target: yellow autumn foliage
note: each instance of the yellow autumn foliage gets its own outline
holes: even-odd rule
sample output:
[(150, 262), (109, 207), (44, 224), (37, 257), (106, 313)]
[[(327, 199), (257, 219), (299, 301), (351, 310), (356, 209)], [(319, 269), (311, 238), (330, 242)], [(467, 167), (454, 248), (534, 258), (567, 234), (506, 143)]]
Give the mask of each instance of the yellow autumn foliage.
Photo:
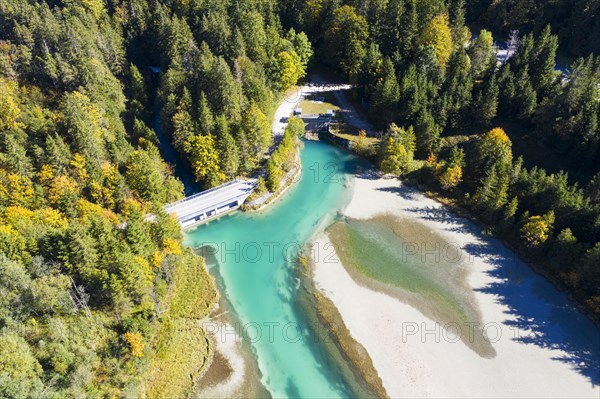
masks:
[(427, 158), (426, 160), (426, 164), (431, 167), (433, 167), (437, 165), (437, 157), (434, 153), (430, 153)]
[(68, 227), (68, 221), (66, 218), (59, 210), (51, 208), (43, 208), (35, 211), (36, 216), (35, 219), (40, 223), (46, 226), (60, 229), (64, 229)]
[(23, 258), (27, 253), (25, 250), (27, 244), (26, 243), (25, 239), (16, 229), (9, 225), (0, 224), (0, 248), (2, 248), (2, 253), (9, 258), (15, 260), (23, 260)]
[(149, 284), (152, 284), (154, 280), (155, 275), (154, 274), (152, 268), (147, 260), (140, 256), (134, 256), (134, 261), (140, 266), (143, 271), (146, 278)]
[(486, 140), (495, 142), (499, 144), (501, 143), (510, 142), (510, 139), (504, 130), (505, 129), (499, 128), (501, 127), (496, 127), (491, 130), (484, 135), (484, 139)]
[(60, 211), (52, 208), (46, 208), (38, 209), (34, 211), (30, 209), (20, 206), (10, 206), (5, 209), (3, 213), (2, 218), (7, 224), (11, 225), (22, 232), (31, 226), (40, 227), (49, 227), (62, 229), (68, 227), (68, 221)]
[(131, 197), (126, 197), (123, 201), (122, 210), (122, 214), (126, 219), (130, 218), (132, 214), (137, 213), (147, 213), (146, 207), (139, 201)]
[(111, 189), (97, 182), (93, 182), (89, 184), (90, 196), (97, 204), (101, 204), (106, 207), (111, 209), (114, 207), (115, 203), (112, 195), (113, 193)]
[(177, 255), (181, 255), (182, 251), (180, 243), (176, 240), (172, 239), (165, 239), (163, 243), (164, 249), (164, 253), (166, 254)]
[(433, 18), (424, 28), (419, 39), (420, 44), (427, 46), (432, 45), (435, 50), (437, 60), (440, 66), (445, 67), (451, 55), (453, 46), (452, 37), (452, 33), (450, 28), (448, 16), (445, 14), (441, 14)]
[(19, 96), (17, 83), (11, 80), (4, 78), (0, 78), (0, 131), (7, 129), (12, 129), (23, 126), (19, 121), (20, 115), (21, 113), (18, 101)]
[(85, 111), (88, 118), (94, 128), (94, 131), (98, 136), (102, 136), (103, 134), (101, 126), (102, 118), (102, 111), (96, 104), (92, 102), (88, 96), (79, 91), (74, 91), (72, 94), (73, 99), (77, 101)]
[(86, 219), (90, 216), (100, 216), (104, 218), (114, 225), (116, 226), (121, 223), (117, 215), (113, 212), (89, 201), (85, 199), (81, 198), (77, 201), (78, 216), (82, 219)]
[(38, 174), (39, 181), (43, 186), (48, 187), (51, 183), (55, 176), (55, 175), (54, 171), (51, 166), (47, 164), (43, 164)]
[(61, 175), (63, 176), (58, 176), (53, 179), (48, 190), (48, 200), (53, 204), (58, 204), (63, 197), (71, 195), (78, 195), (79, 190), (76, 182), (71, 178), (67, 176)]
[(151, 256), (150, 260), (152, 267), (158, 269), (161, 265), (164, 259), (164, 255), (163, 253), (159, 251), (155, 251)]
[(306, 75), (305, 67), (302, 64), (301, 57), (293, 50), (291, 51), (282, 51), (277, 55), (277, 59), (279, 66), (279, 82), (281, 86), (281, 90), (284, 91), (296, 84), (298, 80)]
[(533, 246), (538, 246), (545, 242), (549, 238), (550, 226), (544, 219), (542, 216), (531, 216), (521, 229), (521, 235), (528, 245)]
[(82, 0), (83, 5), (93, 14), (96, 20), (100, 19), (105, 9), (104, 6), (104, 1), (100, 0)]
[(25, 206), (31, 203), (35, 194), (32, 181), (27, 176), (10, 173), (0, 170), (0, 204), (9, 205), (20, 205)]
[(125, 341), (130, 345), (131, 354), (135, 357), (140, 358), (143, 356), (143, 352), (145, 347), (145, 345), (142, 334), (139, 332), (128, 332), (124, 334)]
[(70, 166), (72, 166), (74, 170), (75, 176), (77, 181), (81, 183), (85, 182), (88, 176), (88, 173), (86, 167), (86, 159), (82, 154), (76, 153), (70, 162)]
[(444, 189), (449, 189), (457, 186), (461, 182), (462, 178), (462, 168), (459, 164), (454, 166), (451, 166), (447, 168), (441, 173), (438, 176), (438, 180)]
[(184, 145), (184, 151), (189, 155), (197, 181), (201, 181), (210, 178), (214, 178), (219, 181), (225, 180), (225, 176), (220, 169), (220, 164), (219, 153), (217, 149), (215, 140), (213, 135), (195, 135), (188, 138)]
[(484, 157), (492, 157), (496, 159), (504, 159), (509, 161), (512, 160), (512, 142), (506, 133), (502, 128), (496, 127), (483, 135), (480, 145), (480, 151)]

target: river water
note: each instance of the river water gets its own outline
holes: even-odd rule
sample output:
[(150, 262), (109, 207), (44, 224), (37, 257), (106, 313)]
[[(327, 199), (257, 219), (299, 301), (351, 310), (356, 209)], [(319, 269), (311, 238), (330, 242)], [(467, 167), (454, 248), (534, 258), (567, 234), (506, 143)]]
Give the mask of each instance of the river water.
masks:
[[(296, 302), (296, 295), (299, 283), (296, 277), (295, 264), (297, 253), (314, 235), (332, 224), (351, 197), (353, 176), (361, 166), (361, 160), (326, 143), (306, 141), (301, 152), (302, 173), (300, 178), (280, 200), (259, 214), (238, 212), (208, 223), (186, 233), (185, 244), (193, 249), (212, 247), (209, 266), (217, 277), (219, 288), (236, 315), (230, 319), (240, 321), (237, 330), (252, 346), (262, 377), (262, 383), (274, 397), (331, 398), (353, 396), (345, 381), (349, 380), (324, 353), (322, 343), (316, 340)], [(596, 386), (600, 381), (600, 342), (597, 331), (590, 321), (573, 309), (565, 295), (520, 262), (501, 262), (493, 273), (500, 281), (482, 290), (496, 295), (511, 313), (509, 326), (533, 331), (534, 335), (521, 342), (565, 351), (552, 360), (569, 364)], [(368, 252), (369, 246), (364, 239), (349, 246), (362, 248), (368, 258), (363, 263), (371, 266), (363, 273), (386, 278), (410, 291), (431, 285), (429, 280), (407, 278), (407, 273), (396, 276), (389, 272), (407, 272), (409, 265), (399, 269), (399, 262), (392, 259), (385, 265), (384, 249), (375, 254)], [(387, 239), (380, 226), (360, 225), (347, 225), (368, 238), (376, 237), (377, 246), (399, 248), (396, 237)], [(462, 297), (451, 289), (451, 284), (442, 285), (454, 299)], [(368, 259), (377, 257), (382, 264), (371, 265)], [(326, 256), (327, 248), (318, 248), (321, 253), (312, 256)], [(436, 273), (427, 273), (427, 279), (435, 279)]]
[(238, 331), (250, 341), (257, 358), (265, 387), (276, 397), (330, 398), (351, 396), (340, 374), (320, 352), (319, 346), (294, 302), (298, 284), (294, 270), (294, 263), (299, 249), (316, 233), (329, 225), (350, 198), (352, 175), (360, 164), (356, 158), (326, 143), (305, 141), (301, 156), (303, 173), (282, 199), (261, 213), (236, 213), (208, 223), (186, 233), (186, 245), (195, 248), (211, 246), (214, 250), (218, 269), (220, 290), (227, 298), (240, 321)]

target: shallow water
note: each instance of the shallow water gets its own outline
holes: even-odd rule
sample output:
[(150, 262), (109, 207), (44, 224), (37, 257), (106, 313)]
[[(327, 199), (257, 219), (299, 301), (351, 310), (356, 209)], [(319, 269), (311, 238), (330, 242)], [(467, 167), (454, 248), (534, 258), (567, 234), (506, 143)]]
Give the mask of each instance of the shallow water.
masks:
[(313, 235), (330, 224), (349, 199), (351, 176), (358, 164), (356, 158), (324, 143), (308, 141), (301, 153), (303, 172), (299, 181), (277, 202), (262, 213), (236, 213), (208, 223), (186, 234), (186, 244), (194, 248), (210, 247), (216, 250), (215, 257), (220, 277), (221, 292), (226, 295), (241, 323), (237, 330), (250, 342), (257, 357), (264, 384), (274, 397), (332, 398), (350, 396), (342, 375), (320, 352), (319, 346), (295, 304), (295, 291), (298, 285), (293, 269), (297, 253)]
[[(392, 215), (383, 215), (367, 220), (349, 219), (337, 222), (328, 228), (327, 232), (342, 263), (358, 283), (383, 292), (397, 298), (415, 308), (441, 325), (453, 325), (463, 329), (471, 325), (482, 325), (480, 314), (473, 292), (469, 287), (466, 281), (468, 275), (458, 246), (449, 243), (417, 222), (405, 219), (400, 219)], [(488, 358), (496, 356), (495, 350), (481, 331), (474, 330), (472, 336), (462, 335), (464, 343), (480, 355)]]
[[(294, 269), (297, 253), (311, 237), (331, 224), (350, 198), (352, 174), (361, 166), (356, 158), (324, 143), (308, 141), (301, 153), (303, 173), (299, 181), (277, 202), (261, 213), (236, 213), (208, 223), (186, 234), (186, 245), (195, 248), (213, 247), (215, 262), (209, 265), (218, 276), (218, 283), (241, 324), (237, 329), (251, 344), (263, 377), (262, 382), (274, 397), (330, 398), (352, 396), (342, 374), (324, 354), (297, 306), (295, 296), (298, 285)], [(514, 339), (524, 343), (560, 349), (566, 353), (553, 360), (568, 363), (593, 384), (600, 383), (600, 343), (597, 330), (592, 323), (574, 309), (566, 296), (500, 246), (491, 246), (489, 255), (495, 265), (490, 274), (498, 278), (498, 282), (479, 290), (496, 296), (509, 309), (506, 320), (497, 320), (516, 328), (533, 331), (533, 335)], [(438, 264), (402, 258), (396, 249), (409, 239), (434, 243), (440, 240), (424, 231), (387, 225), (378, 219), (377, 223), (349, 221), (355, 242), (353, 258), (362, 259), (362, 274), (401, 288), (410, 297), (402, 297), (405, 301), (434, 319), (449, 320), (477, 320), (478, 312), (472, 300), (472, 290), (464, 284), (465, 275), (460, 269), (460, 263)], [(470, 347), (482, 356), (493, 357), (489, 343)], [(487, 256), (488, 247), (467, 247), (462, 250), (472, 255)], [(327, 249), (319, 248), (321, 257), (327, 255)], [(376, 258), (379, 263), (368, 262)]]

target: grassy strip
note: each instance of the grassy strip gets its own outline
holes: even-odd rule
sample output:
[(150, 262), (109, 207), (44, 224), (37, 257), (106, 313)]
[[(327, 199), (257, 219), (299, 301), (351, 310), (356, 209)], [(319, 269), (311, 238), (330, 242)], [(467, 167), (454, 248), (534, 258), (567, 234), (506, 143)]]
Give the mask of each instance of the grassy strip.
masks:
[(214, 349), (200, 324), (200, 320), (206, 316), (214, 307), (218, 297), (213, 278), (208, 273), (200, 257), (192, 255), (191, 251), (187, 252), (172, 265), (172, 286), (167, 298), (167, 308), (161, 319), (157, 334), (152, 344), (154, 355), (151, 360), (146, 387), (147, 397), (159, 399), (168, 397), (183, 398), (191, 395), (196, 385), (199, 376), (206, 367)]
[[(300, 102), (299, 106), (302, 110), (302, 114), (321, 114), (325, 113), (330, 110), (336, 111), (340, 109), (338, 105), (335, 104), (335, 98), (332, 92), (319, 92), (312, 95), (310, 99), (305, 99)], [(317, 97), (323, 97), (325, 101), (318, 103), (311, 99)]]
[(148, 386), (147, 397), (151, 399), (172, 398), (186, 398), (193, 392), (199, 375), (207, 365), (210, 353), (214, 350), (204, 331), (199, 325), (199, 321), (192, 319), (177, 318), (175, 319), (167, 319), (162, 322), (157, 338), (155, 347), (156, 355), (152, 362)]

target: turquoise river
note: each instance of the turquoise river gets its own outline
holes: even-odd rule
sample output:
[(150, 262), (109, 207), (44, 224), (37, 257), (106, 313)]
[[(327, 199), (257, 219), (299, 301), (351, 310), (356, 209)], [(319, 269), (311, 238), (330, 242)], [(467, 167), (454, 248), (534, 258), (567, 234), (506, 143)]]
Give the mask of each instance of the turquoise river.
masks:
[(314, 337), (295, 304), (295, 291), (298, 285), (293, 268), (296, 253), (313, 235), (328, 226), (350, 198), (352, 174), (359, 165), (356, 158), (326, 143), (306, 141), (301, 152), (302, 173), (298, 180), (281, 199), (262, 212), (250, 213), (238, 212), (202, 226), (186, 233), (186, 245), (195, 248), (209, 246), (216, 249), (215, 257), (219, 270), (220, 290), (227, 298), (240, 322), (241, 330), (252, 343), (265, 386), (274, 397), (334, 398), (350, 396), (342, 377), (320, 352)]

